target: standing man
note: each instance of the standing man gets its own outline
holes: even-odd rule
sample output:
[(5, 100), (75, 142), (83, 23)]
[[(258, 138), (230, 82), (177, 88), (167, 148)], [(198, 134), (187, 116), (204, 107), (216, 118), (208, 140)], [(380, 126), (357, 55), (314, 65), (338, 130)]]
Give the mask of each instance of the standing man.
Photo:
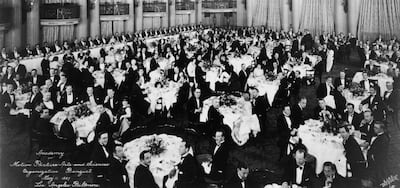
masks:
[(140, 163), (138, 167), (136, 168), (134, 176), (134, 187), (137, 188), (159, 188), (157, 184), (156, 184), (153, 176), (149, 168), (151, 161), (151, 155), (150, 151), (144, 150), (146, 151), (142, 151), (139, 156), (140, 160)]

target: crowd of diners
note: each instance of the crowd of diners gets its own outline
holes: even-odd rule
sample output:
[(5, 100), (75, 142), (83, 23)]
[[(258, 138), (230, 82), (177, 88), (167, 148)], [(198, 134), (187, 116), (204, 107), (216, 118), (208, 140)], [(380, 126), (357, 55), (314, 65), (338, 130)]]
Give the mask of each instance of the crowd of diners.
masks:
[[(250, 169), (245, 162), (239, 162), (236, 167), (237, 171), (230, 179), (226, 173), (231, 142), (229, 130), (223, 123), (224, 116), (218, 110), (220, 105), (218, 100), (214, 101), (208, 112), (208, 119), (205, 124), (199, 123), (204, 100), (221, 92), (248, 96), (252, 102), (253, 112), (259, 119), (261, 131), (255, 139), (257, 143), (269, 136), (268, 132), (270, 124), (267, 115), (272, 107), (283, 109), (277, 118), (278, 138), (277, 144), (281, 151), (279, 159), (287, 159), (281, 183), (284, 187), (292, 185), (303, 187), (345, 187), (350, 184), (354, 187), (377, 187), (384, 178), (386, 168), (390, 137), (386, 126), (398, 126), (399, 98), (399, 70), (400, 56), (399, 43), (396, 39), (384, 40), (380, 37), (375, 41), (360, 41), (351, 34), (335, 33), (325, 33), (314, 37), (310, 32), (274, 31), (264, 27), (208, 28), (204, 26), (187, 26), (132, 33), (116, 33), (111, 36), (100, 36), (77, 39), (73, 41), (49, 41), (37, 45), (33, 48), (29, 45), (22, 49), (2, 49), (0, 59), (2, 67), (0, 74), (1, 107), (2, 115), (8, 118), (8, 126), (24, 129), (26, 125), (19, 119), (27, 119), (30, 134), (38, 136), (40, 149), (49, 149), (51, 143), (57, 143), (57, 149), (66, 153), (66, 160), (77, 161), (91, 161), (110, 164), (109, 168), (98, 168), (93, 173), (94, 181), (104, 187), (129, 187), (123, 154), (123, 134), (115, 134), (125, 118), (131, 130), (147, 119), (163, 119), (174, 118), (180, 113), (184, 112), (191, 128), (213, 140), (211, 144), (210, 153), (212, 160), (211, 173), (205, 174), (190, 151), (191, 145), (186, 142), (181, 147), (182, 162), (177, 166), (179, 174), (176, 187), (190, 187), (203, 185), (199, 182), (205, 182), (209, 185), (229, 187), (255, 187), (247, 177)], [(305, 82), (291, 67), (297, 63), (310, 64), (307, 56), (311, 54), (321, 56), (319, 63), (314, 68), (320, 84), (315, 92), (318, 98), (318, 104), (310, 118), (320, 119), (334, 125), (337, 133), (344, 139), (343, 143), (351, 177), (342, 177), (336, 171), (335, 163), (325, 162), (321, 174), (315, 174), (315, 164), (310, 162), (306, 147), (300, 143), (293, 148), (290, 154), (286, 153), (290, 137), (297, 134), (297, 128), (303, 124), (306, 119), (305, 111), (308, 99), (298, 93)], [(333, 50), (335, 63), (350, 59), (355, 53), (359, 58), (359, 70), (364, 71), (361, 86), (369, 91), (370, 96), (361, 103), (368, 105), (368, 109), (359, 114), (354, 109), (360, 107), (347, 102), (342, 91), (350, 86), (351, 79), (345, 69), (341, 71), (339, 76), (322, 79), (325, 73), (328, 50)], [(71, 123), (75, 121), (75, 111), (69, 111), (59, 130), (55, 132), (50, 120), (56, 113), (79, 103), (89, 103), (98, 107), (101, 113), (95, 129), (94, 141), (77, 146), (75, 133)], [(169, 110), (157, 105), (156, 112), (148, 113), (149, 104), (140, 86), (150, 81), (156, 87), (163, 87), (162, 80), (167, 80), (182, 83), (176, 104)], [(256, 74), (257, 71), (266, 76), (281, 74), (280, 85), (273, 104), (269, 103), (265, 95), (260, 95), (257, 87), (248, 87), (246, 83), (250, 74)], [(386, 74), (393, 76), (394, 82), (387, 83), (387, 89), (383, 97), (379, 95), (379, 86), (367, 77), (374, 73), (372, 68), (363, 70), (365, 60), (388, 61), (393, 62)], [(151, 156), (150, 151), (143, 151), (140, 155), (141, 163), (135, 173), (135, 187), (140, 188), (158, 187), (148, 168)], [(251, 47), (259, 48), (259, 53), (249, 55), (254, 57), (253, 65), (247, 67), (243, 65), (239, 73), (234, 72), (228, 57), (231, 53), (236, 57), (247, 54)], [(16, 108), (17, 92), (30, 93), (28, 101), (23, 108), (30, 110), (29, 116), (19, 115), (9, 115), (11, 110)], [(205, 78), (209, 67), (215, 64), (222, 68), (214, 92)], [(23, 63), (24, 58), (38, 58), (42, 58), (41, 66), (28, 72)], [(151, 48), (145, 43), (146, 39), (166, 35), (180, 35), (178, 40), (160, 39)], [(124, 71), (125, 79), (118, 85), (111, 74), (116, 68)], [(104, 85), (97, 85), (93, 74), (96, 70), (104, 72)], [(327, 106), (323, 98), (333, 94), (337, 109)], [(161, 69), (158, 62), (161, 57), (173, 63), (167, 70)], [(354, 140), (353, 130), (359, 130), (365, 142), (361, 145)], [(96, 47), (102, 47), (99, 58), (91, 56), (90, 50)], [(105, 46), (123, 43), (123, 48), (106, 50)], [(195, 33), (196, 42), (192, 45), (191, 38), (182, 34), (186, 32)], [(50, 62), (58, 61), (59, 67), (51, 67)], [(150, 70), (146, 69), (145, 62), (150, 59)], [(269, 46), (273, 46), (272, 55), (267, 54)], [(367, 158), (363, 155), (361, 147), (367, 150)], [(121, 57), (110, 62), (106, 60), (117, 56)], [(111, 117), (106, 113), (105, 108), (112, 111)], [(59, 60), (54, 54), (64, 54)], [(79, 52), (76, 57), (71, 52)], [(43, 74), (37, 74), (39, 68)], [(282, 67), (289, 63), (289, 68)], [(155, 78), (159, 74), (161, 78)]]

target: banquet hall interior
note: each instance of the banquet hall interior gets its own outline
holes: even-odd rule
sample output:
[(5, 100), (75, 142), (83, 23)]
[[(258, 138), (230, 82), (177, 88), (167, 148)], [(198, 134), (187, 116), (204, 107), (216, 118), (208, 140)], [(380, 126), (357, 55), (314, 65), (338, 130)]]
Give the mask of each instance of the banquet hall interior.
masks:
[(0, 0), (0, 188), (56, 187), (151, 188), (376, 188), (392, 188), (400, 186), (400, 123), (400, 39), (400, 1), (396, 0)]

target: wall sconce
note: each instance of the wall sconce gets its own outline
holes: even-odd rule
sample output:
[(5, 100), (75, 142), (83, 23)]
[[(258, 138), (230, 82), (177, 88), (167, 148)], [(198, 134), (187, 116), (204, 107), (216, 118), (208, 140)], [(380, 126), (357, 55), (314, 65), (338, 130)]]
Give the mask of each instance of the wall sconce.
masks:
[(36, 0), (25, 0), (25, 10), (28, 12), (30, 12), (35, 4), (36, 2)]

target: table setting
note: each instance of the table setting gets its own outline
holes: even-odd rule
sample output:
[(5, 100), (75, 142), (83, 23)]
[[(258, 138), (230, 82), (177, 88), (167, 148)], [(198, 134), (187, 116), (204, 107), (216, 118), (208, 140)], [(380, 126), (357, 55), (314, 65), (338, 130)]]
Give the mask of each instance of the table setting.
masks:
[[(150, 103), (149, 111), (151, 112), (155, 112), (158, 99), (162, 99), (162, 105), (168, 110), (177, 102), (177, 98), (179, 90), (182, 85), (181, 83), (170, 81), (165, 81), (163, 82), (158, 82), (155, 84), (150, 82), (146, 83), (142, 86), (142, 89), (144, 89), (144, 94), (147, 94), (146, 100)], [(159, 84), (158, 88), (155, 86)]]
[(247, 85), (250, 87), (254, 87), (258, 89), (259, 91), (259, 95), (263, 95), (267, 94), (267, 96), (269, 104), (272, 104), (274, 100), (276, 94), (279, 89), (280, 83), (280, 79), (278, 78), (272, 80), (270, 79), (266, 79), (265, 76), (260, 76), (262, 77), (249, 77), (247, 81)]

